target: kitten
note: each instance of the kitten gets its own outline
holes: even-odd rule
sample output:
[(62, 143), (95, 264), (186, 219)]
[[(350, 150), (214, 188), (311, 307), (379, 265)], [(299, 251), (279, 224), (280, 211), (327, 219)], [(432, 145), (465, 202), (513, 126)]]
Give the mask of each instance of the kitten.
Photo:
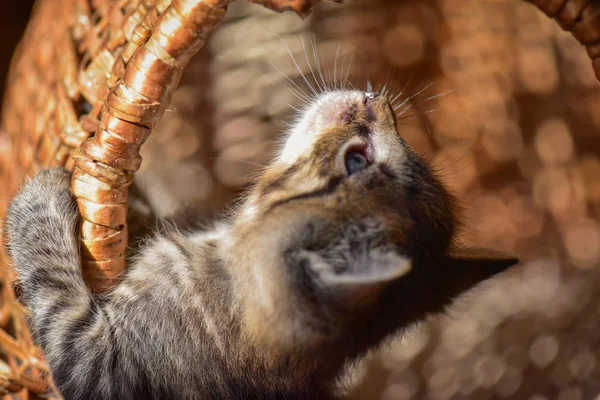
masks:
[(121, 283), (105, 296), (92, 298), (80, 274), (76, 206), (71, 196), (69, 175), (61, 170), (42, 171), (15, 196), (8, 213), (9, 250), (19, 275), (23, 303), (31, 310), (31, 328), (44, 353), (56, 385), (66, 399), (335, 399), (335, 382), (343, 367), (407, 325), (444, 309), (456, 296), (518, 262), (513, 258), (455, 257), (456, 204), (423, 160), (401, 138), (391, 106), (383, 96), (355, 91), (332, 91), (321, 95), (305, 110), (290, 132), (278, 157), (262, 174), (235, 215), (206, 232), (161, 234), (150, 240), (134, 259)]

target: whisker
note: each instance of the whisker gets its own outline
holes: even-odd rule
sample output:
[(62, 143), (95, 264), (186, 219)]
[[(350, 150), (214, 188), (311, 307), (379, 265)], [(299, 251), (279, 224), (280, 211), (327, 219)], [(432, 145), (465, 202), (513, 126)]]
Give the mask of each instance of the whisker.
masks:
[(394, 98), (389, 101), (391, 103), (389, 104), (394, 104), (404, 93), (410, 84), (416, 72), (416, 69), (413, 69), (407, 81), (401, 90)]
[[(469, 149), (468, 147), (462, 156), (455, 160), (450, 164), (442, 168), (450, 168), (459, 163), (473, 148), (473, 146), (469, 147)], [(453, 154), (449, 154), (445, 159), (437, 163), (433, 166), (431, 167), (436, 167), (440, 165), (444, 162), (451, 158)]]
[[(456, 171), (444, 172), (444, 176), (448, 177), (449, 176), (456, 175), (460, 173), (472, 165), (475, 161), (473, 160), (471, 160), (468, 164)], [(465, 154), (465, 156), (469, 153), (468, 150)], [(455, 163), (450, 166), (457, 164)], [(449, 168), (451, 167), (446, 167)], [(443, 171), (438, 171), (441, 172)]]
[(409, 101), (416, 97), (422, 93), (434, 84), (435, 81), (432, 81), (416, 93), (407, 98), (399, 105), (400, 107), (407, 103)]
[(320, 92), (324, 91), (319, 82), (312, 67), (312, 63), (310, 62), (305, 44), (304, 40), (301, 36), (301, 41), (303, 48), (306, 60), (308, 64), (309, 69), (312, 75), (314, 81), (318, 88)]
[(311, 97), (292, 79), (286, 74), (282, 71), (272, 62), (270, 63), (279, 75), (285, 79), (297, 89), (287, 86), (292, 92), (295, 96), (305, 103), (311, 102)]
[(425, 99), (424, 102), (430, 101), (434, 99), (442, 97), (453, 93), (457, 91), (458, 89), (459, 88), (455, 88), (448, 91), (435, 95), (432, 96)]
[[(411, 103), (408, 104), (408, 105), (403, 108), (400, 112), (398, 112), (397, 116), (399, 116), (403, 114), (407, 111), (412, 108), (413, 104)], [(395, 111), (397, 111), (399, 107), (395, 107), (394, 110)]]
[[(322, 69), (320, 61), (316, 47), (316, 40), (311, 39), (310, 42), (313, 49), (313, 57), (315, 61), (317, 69), (323, 85), (324, 91), (328, 90), (327, 85), (325, 79), (322, 72)], [(314, 33), (313, 36), (314, 38)]]
[(254, 162), (246, 160), (241, 159), (237, 159), (234, 157), (226, 157), (220, 156), (218, 157), (211, 157), (212, 161), (219, 159), (238, 162), (246, 164), (253, 166), (262, 168), (266, 166), (266, 163), (264, 164)]
[(382, 94), (383, 96), (387, 98), (388, 97), (387, 94), (388, 87), (387, 86), (389, 82), (389, 80), (391, 76), (392, 68), (388, 66), (388, 70), (385, 81), (384, 81), (382, 85), (381, 82), (377, 89), (377, 92)]
[(288, 104), (288, 106), (294, 110), (299, 113), (302, 113), (303, 111), (303, 110), (291, 104)]
[(338, 45), (336, 51), (334, 62), (334, 71), (333, 69), (334, 78), (333, 83), (335, 88), (337, 84), (337, 62), (339, 54), (341, 43), (338, 43)]
[(345, 66), (348, 53), (347, 51), (344, 51), (344, 57), (342, 61), (341, 69), (340, 74), (340, 84), (338, 88), (341, 89), (343, 89), (345, 84), (344, 75)]
[(300, 92), (297, 90), (293, 88), (288, 86), (288, 88), (292, 94), (293, 94), (300, 100), (303, 105), (309, 104), (311, 100), (312, 99), (302, 92)]
[(411, 114), (404, 116), (400, 118), (396, 118), (399, 120), (403, 120), (408, 119), (414, 117), (418, 115), (418, 113), (414, 113), (412, 114)]
[(354, 59), (354, 54), (352, 54), (349, 61), (347, 70), (345, 75), (344, 78), (343, 82), (346, 83), (348, 82), (351, 68), (352, 63)]
[(316, 90), (306, 77), (305, 75), (299, 66), (289, 47), (283, 38), (277, 34), (274, 34), (277, 38), (281, 40), (290, 56), (295, 67), (302, 77), (305, 82), (312, 91), (316, 97), (318, 94)]
[[(398, 120), (402, 120), (414, 117), (420, 114), (417, 112), (415, 113), (404, 116), (400, 118), (398, 118)], [(438, 109), (429, 109), (431, 110), (426, 110), (421, 113), (425, 114), (428, 114), (433, 112), (437, 110)]]
[(326, 77), (327, 81), (327, 88), (328, 90), (332, 90), (336, 87), (334, 87), (334, 82), (331, 69), (329, 64), (325, 62), (323, 64)]
[(433, 170), (438, 171), (444, 170), (443, 169), (438, 169), (438, 165), (439, 166), (445, 162), (450, 159), (453, 154), (451, 153), (449, 154), (441, 160), (434, 164), (432, 163), (430, 166)]
[(399, 118), (397, 119), (401, 121), (404, 119), (408, 119), (414, 117), (415, 117), (419, 114), (416, 113), (412, 113), (414, 114), (410, 114), (403, 116), (405, 117)]

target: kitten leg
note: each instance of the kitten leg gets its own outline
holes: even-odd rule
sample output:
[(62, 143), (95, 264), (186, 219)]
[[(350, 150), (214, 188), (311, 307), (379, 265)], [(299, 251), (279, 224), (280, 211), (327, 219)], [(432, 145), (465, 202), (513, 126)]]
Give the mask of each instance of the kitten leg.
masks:
[(41, 347), (51, 368), (55, 382), (65, 398), (93, 398), (94, 393), (105, 398), (112, 397), (110, 387), (102, 387), (103, 378), (102, 366), (114, 361), (116, 356), (115, 345), (110, 341), (111, 329), (106, 314), (93, 300), (85, 284), (80, 271), (80, 261), (76, 228), (78, 217), (76, 205), (71, 195), (69, 175), (61, 168), (41, 172), (16, 195), (9, 208), (6, 225), (9, 238), (8, 249), (16, 268), (22, 295), (20, 299), (31, 311), (30, 323), (35, 339)]

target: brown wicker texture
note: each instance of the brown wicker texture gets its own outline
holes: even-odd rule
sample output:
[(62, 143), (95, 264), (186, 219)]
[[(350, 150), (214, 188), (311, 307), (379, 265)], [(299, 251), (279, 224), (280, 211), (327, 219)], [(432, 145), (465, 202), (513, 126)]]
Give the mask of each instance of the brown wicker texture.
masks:
[[(107, 290), (125, 267), (127, 193), (134, 174), (141, 166), (140, 150), (154, 126), (162, 117), (188, 63), (223, 17), (230, 0), (134, 0), (106, 1), (63, 0), (59, 1), (39, 1), (23, 41), (15, 57), (3, 111), (4, 127), (11, 137), (0, 136), (0, 169), (5, 190), (2, 199), (4, 205), (25, 178), (43, 167), (61, 165), (74, 169), (73, 188), (82, 214), (83, 274), (95, 291)], [(272, 126), (265, 123), (265, 116), (275, 120), (285, 113), (280, 105), (286, 101), (273, 101), (272, 106), (252, 116), (247, 112), (253, 99), (234, 101), (226, 97), (226, 90), (216, 90), (213, 95), (215, 136), (211, 143), (217, 156), (214, 168), (215, 183), (237, 188), (245, 183), (248, 170), (238, 164), (248, 153), (241, 154), (236, 148), (254, 146), (247, 162), (264, 163), (265, 145), (276, 135)], [(24, 386), (23, 397), (48, 392), (47, 371), (38, 349), (33, 346), (23, 318), (26, 311), (17, 303), (10, 282), (13, 273), (5, 267), (3, 275), (0, 341), (7, 363), (0, 364), (0, 387), (13, 394)], [(600, 80), (600, 6), (593, 0), (532, 1), (586, 47)], [(278, 26), (294, 35), (305, 29), (316, 33), (321, 49), (328, 43), (326, 54), (335, 55), (332, 45), (347, 38), (355, 40), (357, 57), (370, 58), (362, 51), (378, 47), (359, 42), (375, 39), (366, 31), (386, 19), (386, 12), (403, 2), (372, 1), (381, 5), (375, 13), (366, 15), (358, 24), (350, 25), (334, 20), (339, 17), (333, 9), (319, 10), (320, 25), (296, 28), (283, 24)], [(432, 26), (421, 25), (417, 30), (409, 17), (404, 25), (398, 24), (388, 43), (393, 48), (394, 38), (406, 38), (403, 43), (412, 45), (399, 57), (390, 56), (390, 62), (397, 67), (409, 68), (427, 53), (424, 40)], [(250, 80), (252, 72), (260, 75), (260, 67), (251, 68), (231, 59), (221, 63), (216, 56), (212, 61), (215, 77), (223, 85), (232, 84), (220, 72), (231, 71), (228, 61), (246, 76), (237, 80)], [(280, 11), (290, 9), (304, 16), (317, 1), (305, 0), (256, 0)], [(523, 81), (543, 93), (544, 78), (530, 75)], [(215, 53), (225, 51), (229, 45), (225, 33), (220, 41), (218, 30), (213, 49)], [(347, 14), (359, 15), (370, 7), (367, 1), (348, 8)], [(287, 18), (274, 13), (255, 11), (266, 19)], [(445, 74), (459, 73), (460, 68), (449, 64)], [(383, 71), (367, 71), (364, 76), (386, 75)], [(254, 127), (240, 137), (240, 126)], [(1, 251), (0, 260), (3, 266), (10, 265)], [(446, 1), (445, 10), (450, 10), (454, 2)], [(241, 96), (253, 91), (239, 88)], [(294, 71), (284, 70), (286, 74), (298, 77)], [(464, 34), (465, 43), (474, 37)], [(299, 55), (303, 50), (296, 48), (291, 51)]]

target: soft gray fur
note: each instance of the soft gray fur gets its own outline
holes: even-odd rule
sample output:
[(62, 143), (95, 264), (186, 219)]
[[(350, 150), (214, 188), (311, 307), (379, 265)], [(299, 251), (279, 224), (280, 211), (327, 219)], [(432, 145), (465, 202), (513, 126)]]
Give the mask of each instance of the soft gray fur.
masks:
[[(105, 298), (93, 299), (81, 277), (76, 228), (78, 215), (70, 191), (70, 179), (61, 169), (40, 172), (14, 199), (8, 214), (8, 232), (10, 236), (10, 253), (14, 260), (22, 287), (22, 300), (32, 311), (31, 323), (36, 339), (41, 346), (52, 371), (56, 384), (66, 399), (157, 398), (239, 398), (247, 395), (234, 380), (244, 381), (247, 370), (229, 374), (232, 381), (221, 380), (224, 357), (235, 359), (235, 344), (231, 339), (239, 333), (228, 276), (218, 263), (204, 259), (210, 251), (211, 242), (189, 250), (182, 237), (159, 237), (151, 241), (132, 267), (132, 271), (118, 289)], [(211, 337), (211, 314), (218, 312), (219, 328), (228, 327), (217, 338)], [(222, 310), (232, 311), (229, 317), (223, 315)], [(265, 394), (278, 388), (265, 388)], [(197, 291), (199, 285), (204, 287), (202, 294)]]

